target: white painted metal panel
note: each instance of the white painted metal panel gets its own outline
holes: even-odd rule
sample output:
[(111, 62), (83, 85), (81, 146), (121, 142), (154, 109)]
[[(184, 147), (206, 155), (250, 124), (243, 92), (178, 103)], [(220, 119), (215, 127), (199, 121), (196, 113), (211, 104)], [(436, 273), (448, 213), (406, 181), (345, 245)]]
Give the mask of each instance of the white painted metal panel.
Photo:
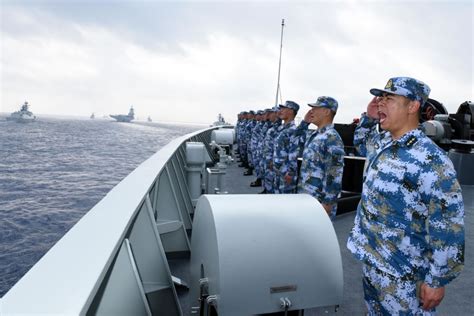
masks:
[(293, 194), (289, 195), (203, 195), (196, 206), (192, 239), (191, 264), (191, 294), (194, 301), (199, 295), (199, 278), (208, 277), (208, 295), (216, 295), (217, 309), (220, 315), (250, 315), (282, 311), (280, 307), (280, 298), (288, 298), (292, 303), (292, 309), (303, 309), (322, 306), (339, 305), (342, 301), (343, 278), (341, 256), (338, 242), (332, 223), (321, 205), (315, 198), (305, 194)]

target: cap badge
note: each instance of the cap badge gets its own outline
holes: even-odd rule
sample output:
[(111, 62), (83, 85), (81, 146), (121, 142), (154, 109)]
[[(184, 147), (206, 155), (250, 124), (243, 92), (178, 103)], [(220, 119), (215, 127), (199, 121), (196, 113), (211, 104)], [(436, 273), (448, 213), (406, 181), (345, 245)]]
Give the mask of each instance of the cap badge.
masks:
[(387, 83), (385, 87), (385, 89), (390, 89), (391, 91), (393, 84), (392, 79), (390, 79)]

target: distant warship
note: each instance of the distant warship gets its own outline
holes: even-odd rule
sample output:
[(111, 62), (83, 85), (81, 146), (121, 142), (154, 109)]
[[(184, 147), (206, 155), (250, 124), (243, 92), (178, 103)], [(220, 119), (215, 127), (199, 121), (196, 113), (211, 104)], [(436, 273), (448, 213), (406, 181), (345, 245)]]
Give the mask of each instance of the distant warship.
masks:
[(135, 118), (134, 113), (133, 105), (130, 109), (128, 114), (126, 115), (122, 114), (114, 115), (110, 115), (110, 117), (111, 117), (119, 122), (130, 122)]
[(231, 125), (230, 123), (226, 122), (224, 118), (221, 113), (219, 113), (217, 119), (217, 121), (213, 122), (213, 124), (209, 126), (220, 126)]
[(22, 106), (20, 111), (13, 112), (7, 119), (8, 120), (20, 122), (31, 122), (35, 120), (36, 118), (30, 110), (29, 112), (29, 106), (28, 102), (25, 101), (25, 102)]

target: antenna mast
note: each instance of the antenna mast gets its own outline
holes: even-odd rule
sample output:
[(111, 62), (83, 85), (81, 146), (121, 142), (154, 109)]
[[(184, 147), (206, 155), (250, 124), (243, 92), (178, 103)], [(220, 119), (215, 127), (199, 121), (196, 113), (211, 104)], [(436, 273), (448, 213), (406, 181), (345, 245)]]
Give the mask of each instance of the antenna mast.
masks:
[(278, 72), (278, 76), (276, 93), (275, 106), (279, 105), (278, 104), (278, 98), (280, 91), (280, 78), (281, 62), (282, 48), (283, 34), (283, 30), (285, 25), (284, 21), (286, 20), (282, 19), (281, 30), (281, 35), (280, 50), (279, 65)]

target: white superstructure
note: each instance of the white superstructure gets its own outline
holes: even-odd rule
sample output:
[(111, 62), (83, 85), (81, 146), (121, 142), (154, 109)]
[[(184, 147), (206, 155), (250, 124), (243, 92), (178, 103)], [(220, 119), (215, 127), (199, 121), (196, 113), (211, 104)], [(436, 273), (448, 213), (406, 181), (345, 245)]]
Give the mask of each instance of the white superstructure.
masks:
[(28, 102), (25, 101), (20, 110), (20, 111), (13, 112), (7, 119), (8, 120), (20, 122), (31, 122), (35, 120), (36, 118), (30, 110), (29, 112), (29, 106)]

